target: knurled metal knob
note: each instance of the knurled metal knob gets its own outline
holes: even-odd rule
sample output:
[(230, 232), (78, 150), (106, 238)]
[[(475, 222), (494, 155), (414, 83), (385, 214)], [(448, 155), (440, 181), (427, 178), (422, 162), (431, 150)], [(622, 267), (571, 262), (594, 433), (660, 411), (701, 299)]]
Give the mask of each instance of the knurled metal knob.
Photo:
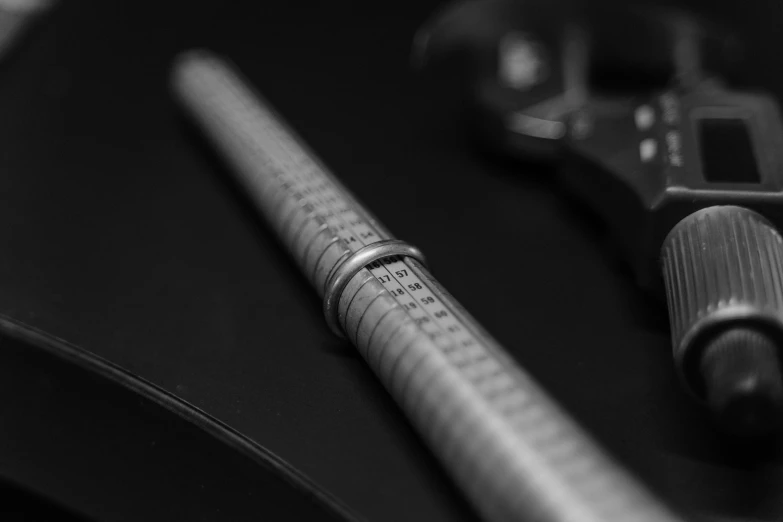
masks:
[(783, 238), (765, 218), (752, 210), (735, 206), (713, 206), (698, 211), (686, 217), (671, 230), (662, 245), (662, 265), (669, 310), (674, 357), (678, 370), (688, 389), (707, 404), (727, 431), (747, 435), (766, 433), (779, 425), (783, 410), (783, 377), (781, 373), (780, 351), (783, 347)]

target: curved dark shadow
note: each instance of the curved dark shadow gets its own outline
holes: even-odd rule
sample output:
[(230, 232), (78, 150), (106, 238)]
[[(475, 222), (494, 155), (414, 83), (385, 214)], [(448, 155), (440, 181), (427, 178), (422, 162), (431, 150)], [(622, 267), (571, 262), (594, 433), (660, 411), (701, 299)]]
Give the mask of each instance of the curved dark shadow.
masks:
[(0, 458), (0, 477), (45, 497), (68, 510), (99, 521), (140, 520), (314, 520), (355, 521), (361, 519), (338, 500), (273, 453), (185, 401), (102, 358), (9, 317), (0, 315)]

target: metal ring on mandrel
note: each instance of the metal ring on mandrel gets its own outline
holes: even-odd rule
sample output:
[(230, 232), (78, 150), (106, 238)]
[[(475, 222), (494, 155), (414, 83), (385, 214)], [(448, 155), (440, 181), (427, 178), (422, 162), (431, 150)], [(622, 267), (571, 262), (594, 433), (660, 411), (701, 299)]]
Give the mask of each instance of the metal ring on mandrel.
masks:
[(355, 252), (332, 270), (326, 281), (323, 305), (324, 313), (327, 323), (334, 333), (340, 337), (344, 337), (342, 330), (339, 323), (338, 312), (339, 302), (343, 291), (354, 276), (369, 264), (381, 259), (394, 256), (400, 256), (411, 257), (426, 266), (426, 262), (423, 253), (417, 248), (403, 241), (397, 240), (382, 240), (365, 246)]

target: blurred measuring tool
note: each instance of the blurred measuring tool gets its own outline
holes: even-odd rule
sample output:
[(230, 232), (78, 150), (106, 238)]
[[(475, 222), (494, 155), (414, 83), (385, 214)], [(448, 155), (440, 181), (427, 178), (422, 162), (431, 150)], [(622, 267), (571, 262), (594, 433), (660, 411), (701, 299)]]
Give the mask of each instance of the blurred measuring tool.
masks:
[(226, 159), (253, 205), (268, 221), (323, 300), (327, 320), (334, 331), (352, 342), (484, 519), (497, 521), (620, 522), (681, 520), (623, 470), (583, 432), (430, 275), (419, 250), (393, 237), (326, 169), (262, 99), (257, 96), (228, 64), (206, 51), (192, 51), (179, 57), (173, 69), (174, 93)]
[[(472, 84), (477, 126), (485, 142), (514, 157), (557, 160), (559, 182), (603, 218), (621, 255), (642, 288), (668, 305), (675, 367), (687, 392), (709, 409), (717, 425), (727, 433), (752, 440), (773, 436), (783, 428), (783, 207), (783, 119), (778, 101), (768, 93), (732, 88), (724, 78), (735, 60), (730, 30), (693, 13), (652, 5), (656, 2), (628, 3), (628, 11), (612, 19), (599, 6), (585, 5), (586, 12), (569, 12), (564, 8), (579, 1), (559, 0), (564, 9), (513, 0), (490, 0), (486, 2), (459, 2), (435, 16), (420, 33), (417, 51), (422, 60), (462, 47), (472, 52)], [(609, 65), (614, 74), (597, 74)], [(623, 76), (640, 77), (629, 83)], [(627, 66), (637, 59), (637, 69)]]
[(31, 22), (32, 22), (48, 11), (55, 4), (55, 0), (0, 0), (0, 58), (11, 49), (22, 35)]

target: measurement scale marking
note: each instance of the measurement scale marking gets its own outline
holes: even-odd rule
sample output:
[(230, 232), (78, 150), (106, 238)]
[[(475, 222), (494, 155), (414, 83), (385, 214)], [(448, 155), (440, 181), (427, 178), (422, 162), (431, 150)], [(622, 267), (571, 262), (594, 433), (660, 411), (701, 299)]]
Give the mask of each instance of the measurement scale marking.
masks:
[(392, 310), (397, 308), (393, 299), (386, 292), (380, 291), (380, 297), (368, 306), (363, 315), (358, 322), (355, 338), (356, 345), (364, 345), (368, 343), (371, 335), (375, 330), (381, 319), (388, 315)]
[[(354, 331), (354, 335), (352, 337), (352, 341), (355, 345), (358, 344), (358, 340), (361, 327), (364, 320), (373, 306), (379, 299), (387, 297), (388, 293), (383, 289), (379, 289), (375, 295), (367, 301), (367, 302), (364, 306), (360, 316), (356, 321), (356, 327)], [(373, 276), (371, 275), (360, 289), (373, 280)], [(349, 327), (347, 323), (347, 313), (346, 316), (346, 321), (343, 330), (348, 331)], [(355, 297), (351, 297), (351, 304), (355, 302)]]
[[(390, 382), (392, 373), (396, 365), (399, 352), (395, 352), (387, 347), (392, 339), (396, 338), (398, 333), (408, 326), (409, 316), (400, 307), (394, 307), (391, 312), (387, 317), (388, 321), (392, 324), (390, 331), (384, 328), (386, 337), (379, 337), (377, 345), (379, 349), (374, 352), (375, 358), (371, 355), (366, 358), (371, 365), (378, 373), (385, 382)], [(373, 365), (373, 361), (377, 361), (377, 363)], [(395, 317), (398, 320), (394, 321)]]
[(390, 274), (390, 272), (387, 268), (387, 272), (389, 272)]
[[(493, 520), (515, 520), (540, 512), (541, 520), (567, 522), (673, 521), (677, 518), (643, 491), (605, 457), (534, 383), (414, 259), (397, 257), (377, 261), (356, 272), (337, 301), (338, 323), (417, 427), (481, 513)], [(354, 251), (391, 236), (296, 138), (232, 71), (211, 56), (192, 54), (179, 61), (174, 82), (180, 96), (234, 165), (244, 186), (323, 298), (328, 275)]]

